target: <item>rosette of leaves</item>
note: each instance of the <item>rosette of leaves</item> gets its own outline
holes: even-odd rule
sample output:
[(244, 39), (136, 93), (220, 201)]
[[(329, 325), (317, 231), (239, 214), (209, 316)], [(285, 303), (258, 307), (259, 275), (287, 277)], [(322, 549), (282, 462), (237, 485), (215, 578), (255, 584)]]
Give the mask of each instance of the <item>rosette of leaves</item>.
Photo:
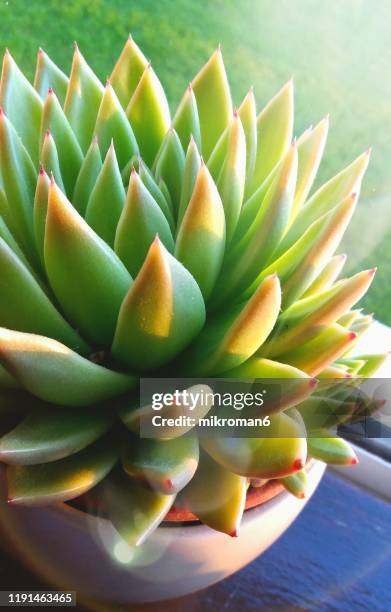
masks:
[[(368, 326), (371, 318), (353, 307), (371, 285), (374, 269), (339, 278), (346, 258), (336, 252), (353, 213), (369, 156), (366, 151), (320, 188), (312, 189), (328, 135), (327, 118), (293, 139), (293, 84), (289, 81), (259, 113), (252, 88), (235, 111), (220, 49), (215, 52), (189, 85), (173, 115), (154, 69), (130, 37), (104, 86), (75, 46), (70, 76), (65, 75), (43, 51), (39, 50), (34, 84), (29, 83), (7, 50), (4, 57), (0, 88), (0, 459), (5, 464), (10, 504), (41, 505), (73, 500), (91, 490), (101, 494), (106, 515), (129, 544), (139, 544), (164, 518), (176, 498), (210, 527), (232, 535), (237, 533), (250, 480), (279, 479), (288, 490), (300, 497), (305, 494), (305, 464), (309, 456), (336, 464), (354, 464), (356, 457), (346, 442), (330, 434), (303, 436), (303, 426), (311, 433), (311, 414), (327, 393), (327, 384), (312, 397), (317, 380), (371, 375), (385, 356), (346, 357), (360, 335)], [(200, 443), (194, 435), (162, 440), (144, 440), (136, 434), (140, 408), (137, 404), (139, 377), (173, 375), (178, 376), (295, 379), (272, 419), (271, 435), (257, 439), (209, 439)], [(343, 396), (332, 397), (331, 418), (346, 401)], [(343, 414), (355, 412), (355, 404), (351, 402)]]

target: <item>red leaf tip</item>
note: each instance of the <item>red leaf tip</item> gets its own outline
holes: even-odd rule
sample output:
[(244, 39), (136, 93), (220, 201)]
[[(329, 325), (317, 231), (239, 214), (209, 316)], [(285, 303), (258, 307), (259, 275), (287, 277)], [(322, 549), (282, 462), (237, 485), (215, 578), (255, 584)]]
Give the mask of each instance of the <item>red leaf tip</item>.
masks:
[(43, 166), (41, 162), (40, 164), (39, 171), (39, 175), (42, 176), (45, 174), (45, 171)]
[(238, 537), (239, 533), (238, 535), (238, 529), (236, 528), (232, 530), (228, 535), (231, 537)]
[(355, 465), (359, 463), (359, 461), (357, 457), (355, 456), (351, 458), (350, 463), (351, 465)]
[(355, 332), (350, 332), (348, 338), (349, 340), (353, 340), (357, 338), (358, 334)]
[(168, 478), (164, 480), (164, 485), (166, 490), (168, 491), (172, 491), (173, 487), (173, 483), (171, 479), (169, 478)]
[(295, 460), (294, 461), (292, 465), (293, 470), (297, 471), (302, 469), (304, 466), (303, 460), (300, 458), (299, 458)]
[(377, 270), (377, 267), (374, 267), (368, 270), (368, 274), (370, 277), (374, 276)]
[(49, 87), (48, 90), (48, 95), (52, 95), (54, 92), (53, 88), (51, 87)]
[(309, 387), (311, 388), (315, 388), (317, 386), (318, 382), (319, 381), (315, 378), (311, 378), (309, 382)]

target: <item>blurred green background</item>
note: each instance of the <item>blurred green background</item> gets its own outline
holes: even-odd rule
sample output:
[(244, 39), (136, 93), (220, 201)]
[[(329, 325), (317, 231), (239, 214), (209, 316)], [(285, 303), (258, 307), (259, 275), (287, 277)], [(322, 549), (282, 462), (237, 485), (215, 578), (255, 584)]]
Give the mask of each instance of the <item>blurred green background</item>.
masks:
[(391, 324), (391, 26), (391, 2), (387, 0), (245, 0), (138, 0), (71, 0), (61, 3), (57, 0), (0, 0), (0, 40), (2, 48), (7, 46), (27, 76), (33, 77), (36, 51), (39, 45), (68, 73), (72, 55), (72, 41), (77, 40), (82, 53), (102, 80), (109, 74), (129, 32), (151, 60), (165, 87), (172, 107), (178, 102), (186, 85), (220, 41), (236, 104), (253, 83), (260, 108), (292, 75), (295, 81), (296, 97), (296, 135), (330, 111), (331, 129), (324, 162), (318, 180), (326, 180), (369, 146), (373, 146), (372, 159), (364, 183), (359, 206), (353, 223), (344, 241), (343, 249), (349, 252), (348, 271), (379, 265), (377, 277), (364, 303), (367, 311), (375, 311), (377, 318)]

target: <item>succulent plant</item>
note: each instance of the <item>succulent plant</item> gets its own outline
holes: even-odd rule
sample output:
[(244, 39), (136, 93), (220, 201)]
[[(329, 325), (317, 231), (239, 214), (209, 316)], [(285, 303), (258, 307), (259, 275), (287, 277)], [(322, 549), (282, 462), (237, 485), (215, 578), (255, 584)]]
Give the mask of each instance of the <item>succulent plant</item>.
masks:
[[(234, 111), (221, 51), (217, 50), (188, 86), (172, 119), (161, 81), (133, 40), (129, 38), (105, 86), (99, 81), (76, 46), (69, 79), (40, 49), (33, 86), (25, 77), (9, 53), (5, 53), (0, 88), (0, 460), (7, 465), (8, 497), (11, 504), (39, 505), (74, 500), (91, 490), (103, 501), (104, 512), (129, 544), (139, 544), (163, 520), (173, 503), (187, 506), (201, 521), (227, 534), (237, 534), (248, 487), (274, 478), (298, 498), (305, 495), (307, 456), (346, 465), (357, 461), (347, 442), (327, 432), (327, 428), (357, 413), (358, 402), (332, 388), (329, 379), (370, 376), (385, 356), (348, 357), (359, 335), (368, 327), (371, 318), (352, 308), (371, 285), (374, 269), (339, 279), (346, 257), (335, 253), (353, 213), (369, 157), (367, 151), (315, 191), (313, 185), (326, 143), (328, 118), (293, 140), (293, 84), (288, 82), (258, 115), (252, 88)], [(182, 436), (165, 440), (145, 439), (138, 435), (140, 412), (138, 389), (140, 377), (207, 377), (291, 380), (272, 419), (269, 437), (231, 439)], [(321, 405), (331, 414), (322, 432), (312, 419)], [(305, 423), (309, 440), (302, 434)]]

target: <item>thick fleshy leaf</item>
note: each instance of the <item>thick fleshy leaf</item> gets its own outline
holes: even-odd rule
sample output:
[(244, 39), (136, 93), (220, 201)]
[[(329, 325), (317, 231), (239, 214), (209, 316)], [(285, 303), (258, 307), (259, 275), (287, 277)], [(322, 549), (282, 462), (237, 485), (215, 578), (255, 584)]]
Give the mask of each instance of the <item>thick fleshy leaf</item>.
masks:
[(162, 242), (170, 251), (174, 251), (174, 242), (169, 225), (162, 211), (140, 179), (134, 170), (131, 175), (126, 202), (118, 224), (115, 239), (115, 251), (134, 278), (137, 275), (144, 262), (145, 258), (152, 243), (158, 233)]
[(227, 153), (222, 170), (217, 181), (217, 186), (221, 196), (225, 212), (227, 241), (230, 241), (234, 233), (238, 220), (243, 201), (244, 190), (246, 175), (246, 144), (245, 135), (239, 115), (235, 112), (228, 134)]
[(200, 331), (205, 322), (205, 307), (200, 289), (192, 276), (164, 247), (157, 237), (149, 249), (144, 263), (133, 285), (122, 303), (112, 349), (113, 356), (125, 365), (131, 366), (139, 370), (155, 368), (169, 361), (186, 347)]
[(314, 295), (323, 290), (330, 288), (337, 279), (342, 269), (346, 262), (347, 257), (346, 254), (340, 254), (332, 257), (323, 269), (304, 293), (302, 297), (305, 298)]
[(23, 263), (34, 275), (35, 273), (32, 269), (29, 263), (10, 230), (3, 218), (0, 215), (0, 238), (4, 241)]
[(17, 232), (16, 237), (23, 246), (26, 253), (33, 262), (37, 257), (34, 243), (33, 224), (33, 204), (36, 181), (36, 173), (32, 162), (18, 135), (9, 120), (0, 109), (0, 174), (5, 194), (8, 201), (13, 203), (9, 210), (13, 222), (12, 226)]
[(113, 70), (110, 77), (110, 82), (117, 95), (122, 106), (126, 108), (148, 63), (147, 60), (130, 35)]
[(327, 432), (322, 432), (324, 437), (317, 437), (309, 436), (308, 441), (308, 452), (310, 456), (330, 464), (347, 466), (348, 465), (353, 465), (358, 463), (357, 457), (349, 443), (341, 438), (335, 437), (327, 437)]
[(194, 190), (182, 221), (176, 241), (175, 256), (191, 273), (199, 285), (205, 300), (209, 297), (221, 268), (225, 247), (225, 222), (224, 209), (217, 189), (206, 166), (202, 164), (196, 180)]
[(297, 168), (297, 154), (296, 147), (292, 146), (265, 197), (263, 204), (252, 225), (240, 241), (236, 243), (227, 256), (224, 262), (223, 269), (212, 299), (213, 306), (221, 305), (228, 299), (237, 298), (256, 278), (262, 269), (272, 256), (286, 228), (289, 218), (294, 192)]
[(349, 196), (338, 205), (333, 213), (325, 223), (317, 239), (312, 247), (287, 280), (283, 284), (283, 307), (285, 308), (297, 300), (312, 283), (323, 269), (339, 245), (351, 219), (354, 212), (357, 200), (356, 195), (354, 194)]
[(287, 491), (300, 499), (305, 498), (307, 485), (308, 480), (306, 471), (304, 469), (281, 479), (280, 480), (281, 483)]
[(204, 453), (200, 459), (200, 464), (195, 476), (183, 492), (183, 498), (186, 505), (203, 523), (216, 530), (234, 537), (238, 536), (240, 524), (244, 509), (247, 489), (247, 479), (237, 475), (223, 468)]
[(310, 378), (305, 372), (285, 363), (277, 362), (253, 356), (239, 366), (220, 374), (221, 377), (239, 379), (273, 379), (277, 380), (275, 387), (270, 389), (267, 400), (267, 413), (269, 414), (294, 407), (311, 395), (316, 387), (317, 382), (315, 378)]
[(179, 207), (177, 218), (178, 219), (177, 226), (177, 230), (179, 230), (180, 226), (193, 192), (195, 184), (201, 165), (201, 158), (195, 141), (191, 135), (189, 145), (186, 152), (185, 162), (183, 174), (183, 179), (182, 190)]
[(285, 154), (292, 140), (293, 120), (293, 82), (289, 81), (276, 95), (259, 114), (257, 118), (257, 142), (258, 144), (254, 170), (252, 179), (248, 184), (246, 192), (249, 196), (259, 187), (275, 166), (282, 158)]
[(282, 361), (292, 365), (306, 372), (312, 376), (318, 375), (322, 370), (330, 365), (350, 348), (356, 338), (355, 332), (349, 331), (337, 324), (326, 327), (322, 332), (322, 327), (318, 328), (320, 333), (307, 342), (296, 347), (288, 352), (284, 352), (280, 358)]
[(35, 465), (11, 465), (7, 467), (8, 499), (9, 503), (29, 506), (44, 505), (72, 499), (84, 493), (96, 485), (109, 473), (117, 459), (118, 454), (114, 446), (103, 441), (67, 458), (52, 462)]
[(362, 359), (365, 363), (359, 370), (357, 374), (360, 378), (364, 378), (373, 376), (376, 372), (383, 364), (389, 357), (389, 353), (381, 353), (377, 354), (359, 355), (360, 360)]
[(357, 309), (353, 310), (348, 311), (340, 317), (337, 321), (337, 323), (347, 328), (350, 328), (355, 321), (359, 318), (362, 311), (362, 309)]
[[(334, 399), (328, 396), (326, 390), (323, 395), (318, 395), (307, 399), (298, 406), (298, 410), (304, 421), (307, 430), (311, 437), (313, 431), (319, 431), (320, 429), (334, 427), (347, 421), (350, 420), (351, 416), (357, 407), (357, 405), (349, 396), (347, 400), (338, 399)], [(333, 379), (331, 389), (338, 389)]]
[(185, 155), (179, 138), (175, 130), (171, 128), (167, 133), (164, 139), (154, 164), (155, 176), (158, 181), (163, 180), (167, 187), (175, 211), (178, 211), (181, 196), (183, 177), (185, 162)]
[(354, 193), (359, 194), (362, 179), (365, 173), (369, 160), (369, 151), (366, 151), (343, 170), (318, 189), (301, 209), (290, 229), (281, 244), (277, 254), (279, 254), (285, 251), (292, 246), (314, 221), (334, 207), (350, 195)]
[[(373, 279), (376, 269), (371, 269), (359, 273), (350, 278), (339, 282), (334, 289), (329, 289), (324, 292), (325, 301), (321, 294), (305, 299), (306, 307), (314, 303), (318, 306), (311, 310), (307, 310), (308, 314), (299, 319), (292, 326), (292, 318), (286, 314), (281, 319), (275, 335), (261, 348), (262, 356), (272, 357), (289, 351), (318, 334), (322, 327), (333, 324), (341, 315), (352, 307), (367, 291)], [(305, 311), (301, 304), (297, 303), (291, 307), (290, 315), (300, 308), (302, 314)]]
[(201, 150), (201, 130), (196, 99), (191, 84), (190, 84), (186, 90), (180, 103), (176, 111), (172, 124), (172, 126), (176, 131), (180, 139), (183, 149), (186, 150), (189, 144), (191, 136), (193, 138), (199, 150)]
[(72, 67), (64, 107), (64, 111), (83, 151), (86, 152), (90, 144), (92, 137), (98, 111), (104, 92), (104, 88), (83, 57), (76, 45), (75, 46)]
[(29, 415), (11, 431), (0, 439), (0, 460), (8, 464), (31, 465), (56, 461), (78, 452), (90, 445), (106, 433), (112, 424), (113, 418), (101, 410), (82, 411), (78, 410), (62, 409), (54, 406), (44, 411)]
[(80, 352), (88, 351), (88, 346), (63, 318), (53, 305), (27, 268), (6, 243), (0, 237), (0, 326), (21, 331), (46, 335), (62, 342)]
[(227, 470), (245, 477), (266, 478), (281, 478), (296, 472), (303, 468), (306, 460), (307, 448), (305, 434), (302, 428), (295, 420), (283, 413), (270, 416), (270, 425), (263, 430), (258, 438), (203, 437), (201, 444), (211, 457)]
[(44, 253), (46, 270), (51, 287), (70, 321), (90, 339), (100, 346), (110, 345), (113, 337), (120, 305), (132, 282), (132, 279), (125, 267), (114, 252), (89, 226), (80, 216), (53, 181), (49, 189), (48, 208), (46, 224)]
[(133, 128), (140, 149), (141, 155), (148, 165), (152, 165), (157, 153), (170, 126), (170, 114), (167, 100), (162, 86), (150, 63), (145, 69), (135, 91), (134, 92), (126, 109), (126, 114)]
[(208, 159), (218, 139), (230, 122), (231, 120), (233, 111), (230, 91), (226, 73), (220, 48), (218, 48), (196, 76), (191, 83), (196, 99), (201, 129), (202, 153), (205, 159)]
[(27, 150), (35, 165), (38, 163), (39, 144), (39, 135), (42, 107), (42, 100), (38, 94), (20, 70), (7, 49), (3, 61), (3, 65), (0, 86), (0, 107), (3, 108)]
[(298, 171), (297, 180), (292, 212), (291, 220), (293, 220), (303, 205), (306, 200), (314, 181), (323, 155), (326, 142), (329, 124), (328, 116), (318, 123), (318, 125), (305, 131), (299, 139), (297, 143), (298, 151)]
[[(190, 422), (181, 420), (181, 423), (174, 426), (169, 425), (164, 422), (160, 423), (158, 431), (155, 432), (155, 438), (161, 440), (171, 440), (183, 436), (189, 432), (196, 433), (193, 429), (198, 424), (199, 420), (205, 417), (211, 409), (213, 405), (213, 391), (208, 385), (193, 385), (187, 389), (189, 394), (197, 400), (193, 402), (191, 414), (193, 419)], [(139, 406), (139, 401), (133, 402), (125, 398), (120, 402), (119, 411), (119, 415), (125, 426), (132, 432), (139, 435), (141, 427), (143, 422), (151, 422), (152, 417), (156, 415), (156, 411), (151, 405), (147, 406)], [(184, 404), (179, 401), (174, 404), (171, 402), (163, 404), (161, 415), (170, 422), (170, 420), (182, 416), (185, 408)]]
[[(41, 145), (43, 144), (47, 130), (50, 130), (56, 144), (62, 178), (68, 197), (72, 195), (81, 166), (83, 159), (83, 154), (75, 135), (62, 109), (59, 101), (53, 90), (49, 89), (43, 108), (41, 124)], [(41, 159), (42, 163), (45, 160)]]
[(46, 173), (52, 176), (61, 190), (65, 193), (65, 187), (62, 179), (59, 160), (57, 147), (49, 129), (48, 129), (45, 135), (41, 152), (41, 159), (42, 165)]
[(162, 191), (156, 182), (152, 174), (148, 168), (145, 164), (140, 158), (138, 163), (139, 171), (139, 175), (142, 181), (152, 196), (163, 212), (169, 224), (171, 229), (174, 230), (175, 225), (172, 207), (170, 200), (166, 199), (166, 198)]
[[(122, 466), (129, 476), (146, 481), (152, 489), (160, 493), (168, 495), (176, 494), (187, 485), (194, 475), (198, 465), (199, 451), (198, 440), (194, 437), (180, 437), (165, 441), (149, 439), (142, 439), (130, 440), (124, 448), (122, 456)], [(1, 456), (1, 441), (0, 443), (0, 458)]]
[(133, 155), (138, 154), (138, 146), (131, 126), (110, 82), (108, 82), (99, 108), (94, 132), (98, 139), (101, 152), (104, 157), (109, 148), (111, 142), (113, 140), (120, 168), (123, 169), (129, 161)]
[(164, 495), (140, 482), (125, 475), (119, 474), (103, 482), (101, 489), (107, 515), (120, 535), (129, 546), (140, 546), (150, 534), (159, 526), (174, 502), (175, 495)]
[(45, 99), (50, 88), (54, 90), (62, 106), (64, 103), (69, 82), (68, 78), (58, 67), (42, 49), (39, 49), (37, 56), (37, 62), (34, 80), (34, 87), (43, 100)]
[(50, 338), (0, 328), (0, 362), (27, 390), (40, 399), (53, 403), (66, 406), (87, 406), (110, 399), (125, 392), (137, 384), (137, 379), (131, 376), (109, 370), (82, 357), (64, 345)]
[(213, 376), (238, 366), (251, 357), (264, 342), (272, 330), (279, 314), (281, 299), (280, 283), (277, 277), (273, 274), (265, 280), (248, 303), (241, 304), (222, 315), (209, 319), (206, 325), (194, 343), (189, 349), (178, 365), (183, 372), (195, 376)]
[(120, 170), (118, 164), (115, 150), (113, 144), (109, 147), (103, 166), (92, 191), (88, 202), (85, 217), (86, 221), (99, 236), (108, 244), (113, 247), (118, 222), (124, 206), (126, 195), (123, 185)]
[(256, 158), (257, 146), (257, 122), (255, 98), (252, 87), (245, 97), (238, 109), (238, 113), (243, 127), (246, 143), (246, 179), (250, 181), (254, 171)]
[(97, 138), (94, 137), (81, 166), (77, 179), (72, 199), (72, 202), (77, 211), (84, 216), (89, 199), (102, 168), (102, 161)]
[(44, 265), (44, 242), (46, 221), (50, 180), (43, 167), (40, 167), (34, 199), (34, 205), (33, 216), (35, 239), (36, 246), (40, 256), (42, 265)]

